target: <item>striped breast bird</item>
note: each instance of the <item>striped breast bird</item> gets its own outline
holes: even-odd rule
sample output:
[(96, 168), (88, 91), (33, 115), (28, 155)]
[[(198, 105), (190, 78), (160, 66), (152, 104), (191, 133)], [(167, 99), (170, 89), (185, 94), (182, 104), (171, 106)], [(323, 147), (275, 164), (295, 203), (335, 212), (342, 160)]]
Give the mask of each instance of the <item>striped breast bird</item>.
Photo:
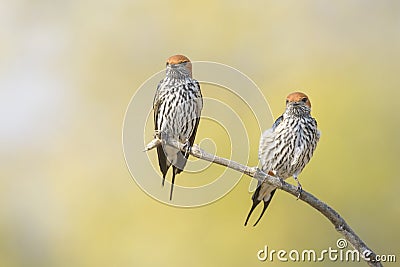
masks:
[(193, 145), (200, 118), (203, 102), (199, 83), (192, 76), (192, 65), (190, 61), (186, 56), (180, 55), (175, 55), (168, 58), (166, 64), (166, 77), (158, 84), (153, 104), (155, 131), (160, 138), (166, 140), (170, 139), (178, 141), (185, 144), (186, 148), (186, 153), (167, 145), (157, 147), (158, 160), (160, 169), (163, 176), (162, 181), (162, 185), (164, 185), (167, 172), (172, 164), (172, 179), (170, 193), (170, 199), (171, 201), (175, 180), (175, 176), (183, 171), (187, 161), (189, 148)]
[[(284, 180), (292, 176), (296, 181), (298, 185), (299, 197), (302, 189), (301, 185), (298, 180), (298, 176), (310, 160), (316, 147), (320, 137), (320, 133), (317, 128), (317, 122), (311, 115), (311, 102), (305, 93), (295, 92), (288, 95), (286, 99), (286, 108), (284, 113), (275, 122), (270, 129), (264, 132), (260, 140), (259, 151), (259, 158), (262, 171), (276, 177)], [(260, 215), (254, 226), (257, 225), (271, 201), (274, 194), (277, 188), (259, 181), (256, 189), (252, 197), (253, 203), (244, 225), (247, 225), (249, 219), (256, 206), (263, 200), (264, 206)]]

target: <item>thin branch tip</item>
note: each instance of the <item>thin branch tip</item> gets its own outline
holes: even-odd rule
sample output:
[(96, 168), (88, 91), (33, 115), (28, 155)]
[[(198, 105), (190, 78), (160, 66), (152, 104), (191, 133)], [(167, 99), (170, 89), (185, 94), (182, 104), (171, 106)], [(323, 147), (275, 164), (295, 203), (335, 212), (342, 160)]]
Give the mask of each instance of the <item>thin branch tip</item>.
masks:
[(143, 151), (144, 152), (154, 149), (154, 148), (160, 146), (162, 142), (161, 139), (157, 138), (154, 138), (153, 140), (146, 145)]

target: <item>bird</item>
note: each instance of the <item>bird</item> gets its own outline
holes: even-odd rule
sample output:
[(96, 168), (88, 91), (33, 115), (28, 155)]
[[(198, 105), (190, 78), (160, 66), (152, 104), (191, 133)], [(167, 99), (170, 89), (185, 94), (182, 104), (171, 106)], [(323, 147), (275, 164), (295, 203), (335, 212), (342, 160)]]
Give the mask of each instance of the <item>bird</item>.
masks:
[(165, 180), (168, 171), (172, 164), (172, 180), (169, 199), (172, 200), (172, 196), (175, 180), (175, 176), (183, 171), (189, 155), (188, 151), (194, 142), (203, 106), (203, 101), (201, 92), (199, 82), (192, 77), (192, 63), (185, 55), (173, 55), (166, 60), (166, 77), (160, 81), (157, 87), (153, 102), (154, 120), (155, 134), (162, 140), (167, 140), (171, 139), (183, 143), (185, 147), (185, 153), (173, 147), (166, 145), (158, 146), (157, 149), (159, 168), (162, 173), (162, 186), (164, 186)]
[[(309, 97), (305, 94), (301, 92), (293, 92), (288, 95), (286, 99), (286, 108), (283, 114), (275, 120), (271, 128), (265, 131), (260, 138), (259, 151), (259, 159), (262, 171), (272, 176), (278, 177), (279, 179), (284, 180), (292, 176), (297, 183), (299, 198), (302, 190), (298, 177), (313, 155), (320, 137), (320, 132), (317, 128), (317, 121), (311, 115), (311, 103)], [(257, 187), (252, 197), (252, 205), (245, 222), (245, 227), (251, 215), (258, 204), (263, 200), (264, 206), (262, 211), (258, 219), (253, 226), (257, 225), (271, 201), (277, 188), (264, 182), (258, 181)]]

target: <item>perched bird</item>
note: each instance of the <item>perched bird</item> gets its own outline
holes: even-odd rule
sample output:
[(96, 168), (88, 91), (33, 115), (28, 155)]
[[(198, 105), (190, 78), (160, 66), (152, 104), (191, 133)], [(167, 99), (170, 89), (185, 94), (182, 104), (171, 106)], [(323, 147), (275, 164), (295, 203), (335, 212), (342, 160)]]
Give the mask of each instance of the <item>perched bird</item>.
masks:
[[(310, 160), (312, 156), (320, 137), (320, 133), (317, 128), (317, 122), (311, 115), (311, 102), (305, 93), (295, 92), (288, 95), (286, 99), (286, 110), (275, 122), (270, 129), (264, 132), (261, 138), (259, 148), (259, 157), (262, 171), (283, 180), (293, 176), (298, 185), (299, 197), (302, 190), (301, 185), (298, 180), (298, 176)], [(264, 206), (259, 218), (254, 225), (258, 223), (270, 203), (277, 188), (265, 183), (259, 181), (256, 189), (252, 197), (253, 203), (244, 225), (246, 225), (252, 213), (257, 205), (263, 200)]]
[(172, 164), (172, 180), (170, 194), (170, 201), (172, 198), (173, 188), (176, 175), (183, 171), (187, 161), (189, 148), (193, 145), (200, 118), (203, 102), (199, 83), (192, 76), (192, 65), (189, 59), (182, 55), (174, 55), (167, 59), (166, 66), (166, 77), (158, 84), (153, 104), (155, 131), (158, 136), (163, 140), (173, 139), (184, 143), (186, 147), (186, 153), (167, 145), (157, 147), (158, 158), (159, 166), (163, 176), (162, 181), (162, 185), (164, 185), (167, 172)]

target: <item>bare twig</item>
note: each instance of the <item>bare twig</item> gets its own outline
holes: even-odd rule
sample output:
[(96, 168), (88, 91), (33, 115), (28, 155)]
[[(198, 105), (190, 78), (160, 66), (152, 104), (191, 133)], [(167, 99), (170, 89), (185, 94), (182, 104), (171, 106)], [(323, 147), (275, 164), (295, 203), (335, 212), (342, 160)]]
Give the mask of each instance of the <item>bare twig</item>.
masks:
[[(303, 190), (299, 198), (317, 210), (329, 220), (334, 225), (336, 230), (356, 249), (367, 263), (370, 266), (378, 267), (383, 266), (380, 262), (376, 261), (376, 255), (350, 227), (342, 217), (332, 208), (311, 194)], [(259, 181), (265, 182), (291, 194), (296, 197), (298, 196), (298, 188), (276, 177), (271, 176), (265, 173), (256, 167), (249, 167), (233, 161), (208, 153), (200, 148), (198, 145), (193, 145), (190, 150), (190, 154), (195, 157), (201, 159), (227, 167), (247, 175)], [(144, 151), (147, 151), (163, 144), (171, 146), (185, 152), (186, 147), (181, 143), (174, 140), (162, 141), (156, 137), (148, 144), (146, 146)]]

